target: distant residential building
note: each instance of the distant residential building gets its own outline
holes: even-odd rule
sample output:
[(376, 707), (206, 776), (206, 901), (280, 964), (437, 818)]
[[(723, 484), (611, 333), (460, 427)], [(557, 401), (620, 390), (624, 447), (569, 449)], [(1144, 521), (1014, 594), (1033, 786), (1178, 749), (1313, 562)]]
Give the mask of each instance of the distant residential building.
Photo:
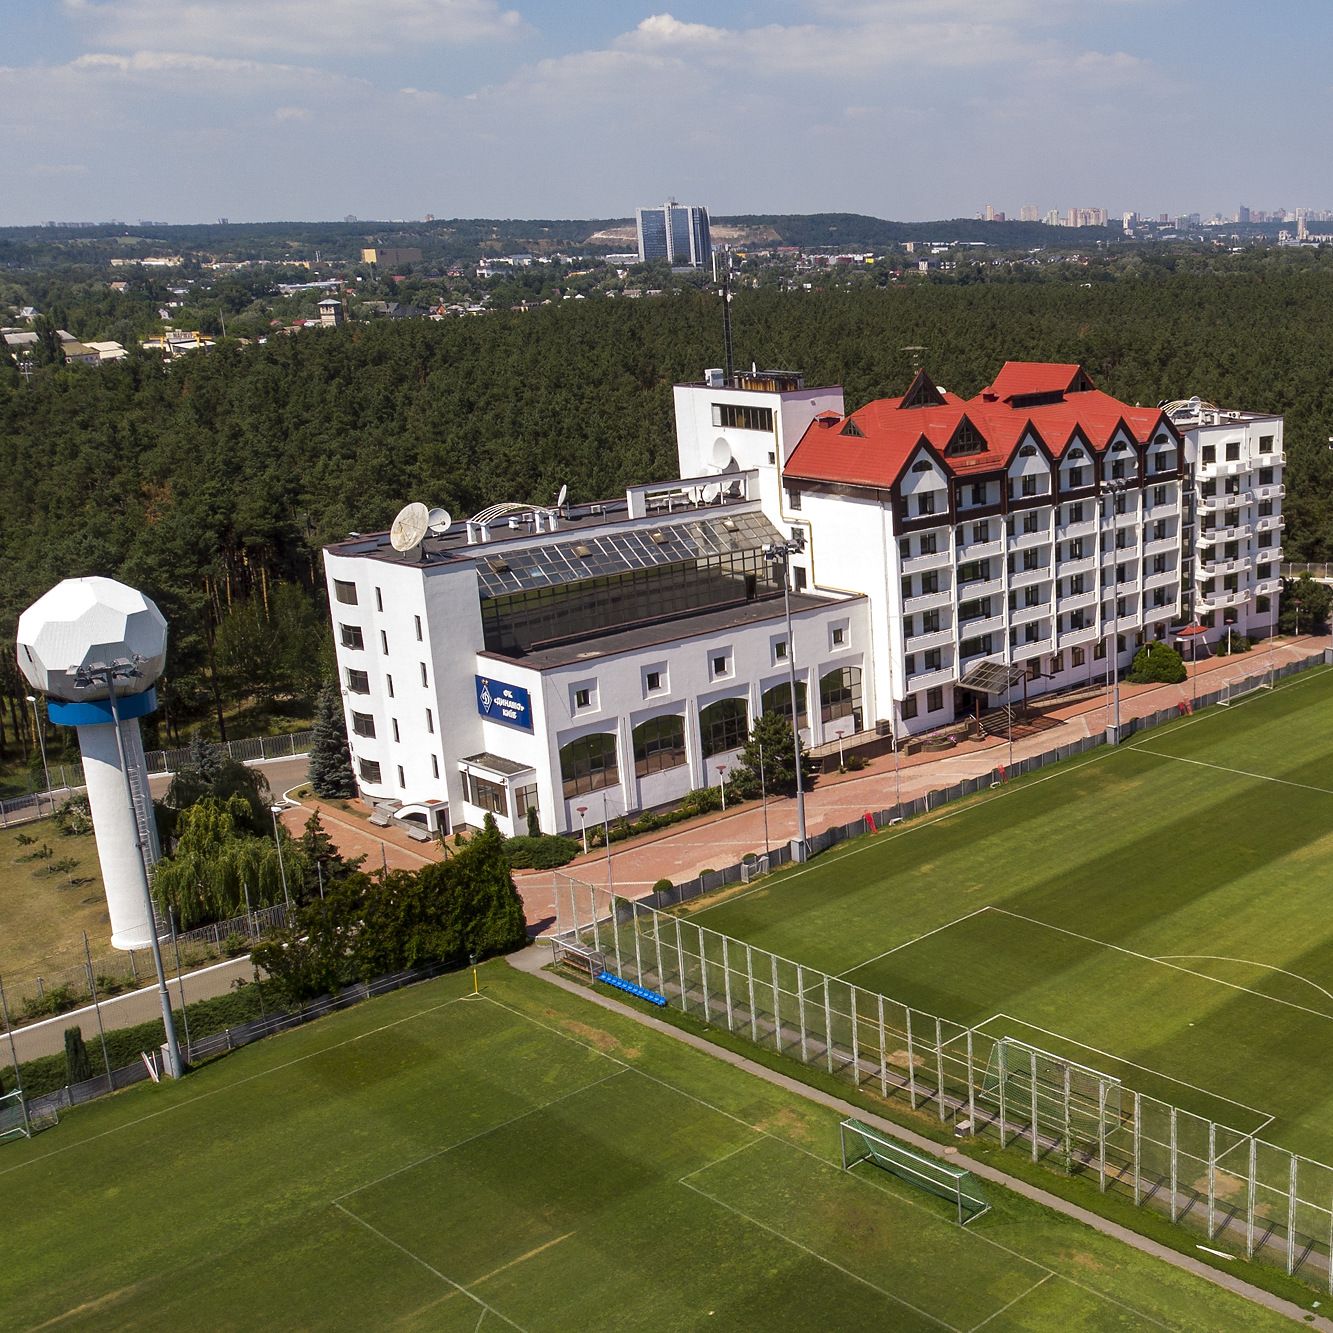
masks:
[(423, 257), (420, 248), (410, 247), (366, 247), (361, 250), (361, 263), (387, 267), (396, 267), (421, 262)]
[(317, 306), (319, 313), (320, 324), (325, 327), (335, 327), (341, 325), (344, 321), (344, 313), (341, 301), (337, 298), (329, 297), (320, 301)]
[(639, 262), (651, 262), (665, 259), (674, 267), (703, 267), (711, 264), (712, 248), (708, 210), (701, 206), (686, 206), (669, 199), (662, 207), (636, 209), (636, 222)]
[(100, 362), (115, 361), (123, 360), (128, 357), (128, 351), (123, 345), (114, 341), (91, 341), (84, 344), (88, 349), (97, 353)]

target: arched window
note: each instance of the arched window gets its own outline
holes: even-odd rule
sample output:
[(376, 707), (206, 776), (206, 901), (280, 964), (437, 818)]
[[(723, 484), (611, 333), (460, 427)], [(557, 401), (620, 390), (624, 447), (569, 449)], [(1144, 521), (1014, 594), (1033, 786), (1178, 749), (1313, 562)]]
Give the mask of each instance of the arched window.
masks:
[(704, 759), (739, 748), (744, 745), (748, 732), (748, 710), (744, 698), (726, 698), (718, 701), (700, 710), (699, 719), (702, 747), (701, 753)]
[(667, 714), (648, 720), (634, 728), (632, 735), (636, 774), (640, 777), (681, 766), (686, 763), (684, 720), (680, 715)]
[(862, 670), (855, 666), (845, 666), (829, 672), (820, 679), (821, 720), (826, 724), (843, 717), (851, 717), (854, 732), (862, 730), (863, 724), (862, 697)]
[(616, 785), (619, 780), (615, 736), (611, 733), (597, 733), (582, 737), (562, 747), (559, 752), (564, 796), (570, 797)]
[[(784, 682), (765, 691), (761, 699), (761, 714), (777, 713), (791, 721), (791, 698), (790, 683)], [(809, 725), (807, 705), (807, 686), (804, 680), (798, 680), (796, 686), (798, 717), (798, 726), (805, 727)]]

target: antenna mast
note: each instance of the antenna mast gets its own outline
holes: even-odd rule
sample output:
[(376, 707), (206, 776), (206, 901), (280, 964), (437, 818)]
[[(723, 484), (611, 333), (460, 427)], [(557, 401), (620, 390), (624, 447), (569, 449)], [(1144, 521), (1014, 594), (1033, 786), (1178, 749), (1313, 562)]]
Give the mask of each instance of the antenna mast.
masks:
[(734, 375), (734, 362), (732, 332), (730, 309), (731, 298), (730, 281), (731, 254), (729, 249), (726, 253), (726, 264), (722, 272), (723, 329), (724, 345), (725, 382), (728, 387), (732, 386)]

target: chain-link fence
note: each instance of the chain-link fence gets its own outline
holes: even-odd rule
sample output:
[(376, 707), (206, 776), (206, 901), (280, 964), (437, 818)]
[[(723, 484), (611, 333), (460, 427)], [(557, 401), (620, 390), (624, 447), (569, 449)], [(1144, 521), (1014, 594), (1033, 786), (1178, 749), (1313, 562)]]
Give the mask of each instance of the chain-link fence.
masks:
[(1024, 1046), (1017, 1064), (1000, 1049), (1014, 1039), (947, 1020), (648, 905), (563, 876), (557, 890), (560, 936), (601, 950), (611, 971), (660, 994), (683, 1012), (893, 1102), (931, 1113), (958, 1133), (990, 1137), (1056, 1170), (1093, 1177), (1100, 1191), (1119, 1194), (1197, 1231), (1211, 1244), (1273, 1264), (1333, 1291), (1333, 1168), (1119, 1084), (1119, 1080), (1045, 1053)]
[[(3, 977), (15, 1026), (33, 1021), (155, 982), (155, 975), (151, 952), (146, 948), (115, 952), (79, 962), (67, 968), (28, 977)], [(180, 957), (183, 971), (215, 957), (221, 952), (246, 952), (252, 943), (286, 923), (286, 904), (278, 904), (176, 935), (174, 943), (168, 935), (162, 938), (163, 961), (169, 976), (176, 976), (176, 957)]]

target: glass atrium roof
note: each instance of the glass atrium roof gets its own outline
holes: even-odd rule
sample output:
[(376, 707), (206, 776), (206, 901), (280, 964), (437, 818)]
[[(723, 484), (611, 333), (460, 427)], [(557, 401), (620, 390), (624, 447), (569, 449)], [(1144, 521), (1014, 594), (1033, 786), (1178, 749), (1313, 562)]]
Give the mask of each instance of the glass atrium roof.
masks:
[(696, 517), (599, 535), (578, 535), (491, 553), (473, 548), (467, 552), (475, 560), (482, 599), (591, 579), (612, 577), (636, 570), (754, 550), (783, 538), (760, 512), (721, 513), (714, 517)]

